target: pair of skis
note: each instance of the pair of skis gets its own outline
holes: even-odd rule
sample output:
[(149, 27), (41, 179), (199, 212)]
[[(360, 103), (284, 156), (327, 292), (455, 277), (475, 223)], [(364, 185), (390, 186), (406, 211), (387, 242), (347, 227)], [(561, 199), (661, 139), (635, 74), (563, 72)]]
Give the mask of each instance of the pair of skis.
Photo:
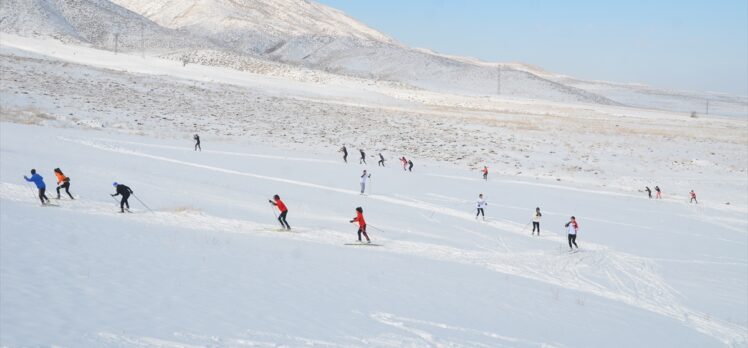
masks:
[(346, 243), (343, 245), (352, 246), (383, 246), (380, 244), (370, 243), (358, 242), (356, 243)]

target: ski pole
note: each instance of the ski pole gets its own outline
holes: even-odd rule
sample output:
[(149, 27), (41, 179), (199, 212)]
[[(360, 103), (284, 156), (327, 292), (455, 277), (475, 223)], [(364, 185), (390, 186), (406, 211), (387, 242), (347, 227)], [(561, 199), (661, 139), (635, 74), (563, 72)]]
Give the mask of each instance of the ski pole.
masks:
[[(118, 207), (120, 203), (115, 197), (110, 194), (110, 196), (115, 202), (115, 206)], [(128, 206), (128, 210), (129, 212), (129, 208)]]
[(153, 213), (156, 213), (150, 208), (141, 200), (133, 193), (132, 195), (137, 199), (135, 200), (137, 200), (145, 207), (150, 211)]
[(271, 202), (271, 210), (276, 219), (278, 219), (278, 215), (276, 214), (273, 206)]
[(528, 222), (523, 228), (521, 231), (521, 233), (525, 233), (524, 232), (530, 224), (532, 222)]
[(386, 232), (374, 226), (370, 225), (367, 224), (367, 226), (372, 228), (381, 232)]
[(36, 192), (35, 193), (34, 188), (35, 186), (30, 183), (27, 183), (30, 185), (28, 186), (32, 193), (32, 197), (33, 195), (35, 199), (38, 198)]

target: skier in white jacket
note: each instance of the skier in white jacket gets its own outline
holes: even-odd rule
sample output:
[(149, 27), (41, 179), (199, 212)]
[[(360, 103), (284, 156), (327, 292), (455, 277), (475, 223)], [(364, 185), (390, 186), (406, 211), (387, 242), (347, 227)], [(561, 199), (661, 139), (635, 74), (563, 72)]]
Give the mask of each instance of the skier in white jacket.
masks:
[(567, 229), (568, 239), (568, 243), (571, 251), (573, 251), (575, 247), (578, 251), (578, 246), (576, 242), (577, 232), (578, 234), (579, 225), (574, 216), (571, 216), (570, 221), (563, 226)]
[(542, 215), (539, 207), (536, 207), (535, 213), (533, 214), (532, 219), (533, 228), (531, 236), (532, 235), (534, 235), (536, 230), (537, 230), (538, 236), (540, 235), (540, 222)]
[(476, 203), (477, 212), (476, 217), (476, 221), (478, 218), (478, 216), (482, 215), (484, 222), (485, 218), (484, 207), (488, 205), (488, 204), (484, 198), (483, 199), (483, 194), (479, 194), (479, 197)]
[(360, 185), (361, 189), (360, 194), (362, 195), (365, 193), (366, 179), (371, 177), (371, 174), (367, 174), (367, 170), (363, 170), (363, 172), (361, 176), (360, 177)]

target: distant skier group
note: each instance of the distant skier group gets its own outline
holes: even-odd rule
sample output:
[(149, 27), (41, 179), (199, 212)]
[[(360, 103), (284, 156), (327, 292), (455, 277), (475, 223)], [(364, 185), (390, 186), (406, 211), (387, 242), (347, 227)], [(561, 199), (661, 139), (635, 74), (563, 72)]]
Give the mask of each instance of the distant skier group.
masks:
[[(694, 203), (698, 204), (697, 198), (694, 190), (690, 190), (689, 195), (690, 198), (689, 203)], [(654, 188), (655, 192), (655, 199), (662, 199), (662, 191), (660, 187), (656, 185)], [(648, 198), (652, 199), (652, 190), (647, 186), (645, 186), (645, 192), (647, 192)]]
[[(656, 195), (655, 199), (661, 199), (661, 190), (659, 186), (655, 186), (655, 189)], [(652, 199), (652, 190), (647, 186), (645, 186), (645, 190), (647, 193), (649, 198)]]
[[(401, 161), (404, 171), (412, 172), (414, 164), (411, 160), (406, 159), (403, 155), (399, 160)], [(363, 149), (359, 149), (360, 156), (359, 159), (359, 164), (367, 165), (366, 158), (366, 154)], [(344, 163), (349, 163), (347, 162), (348, 152), (347, 147), (344, 145), (337, 151), (343, 153), (343, 159)], [(380, 151), (378, 154), (379, 160), (376, 165), (383, 167), (386, 167), (385, 163), (386, 161), (383, 154)]]
[[(112, 197), (121, 196), (119, 203), (121, 213), (130, 212), (129, 197), (135, 194), (130, 187), (113, 181), (112, 185), (116, 190)], [(50, 204), (50, 200), (46, 195), (46, 186), (43, 178), (35, 169), (31, 169), (31, 177), (23, 176), (26, 181), (34, 183), (37, 189), (38, 197), (43, 206)], [(277, 218), (283, 229), (292, 230), (286, 218), (289, 210), (278, 194), (275, 194), (269, 203), (279, 210)], [(70, 178), (65, 175), (59, 167), (53, 170), (57, 180), (56, 199), (62, 198), (60, 190), (63, 189), (72, 201), (76, 198), (70, 193)], [(571, 251), (578, 250), (576, 239), (579, 229), (579, 224), (573, 215), (565, 225), (568, 244)], [(356, 216), (350, 220), (351, 223), (358, 222), (358, 241), (362, 243), (362, 236), (366, 238), (366, 243), (372, 243), (367, 233), (367, 225), (364, 218), (362, 207), (356, 207)], [(476, 201), (476, 220), (480, 217), (485, 221), (485, 209), (488, 203), (481, 192)], [(540, 225), (542, 214), (538, 206), (530, 219), (533, 227), (531, 235), (540, 235)], [(371, 180), (371, 174), (364, 169), (360, 177), (360, 195), (365, 194), (367, 180)], [(404, 171), (412, 172), (413, 162), (402, 156), (400, 160)], [(200, 135), (196, 134), (192, 137), (195, 141), (194, 151), (201, 151)], [(658, 185), (654, 187), (655, 199), (662, 199), (662, 191)], [(359, 149), (360, 155), (359, 164), (366, 164), (366, 155), (363, 149)], [(343, 153), (343, 161), (347, 164), (348, 151), (344, 144), (339, 151)], [(488, 181), (488, 167), (483, 165), (482, 174), (482, 179)], [(698, 203), (695, 192), (691, 189), (689, 203)], [(380, 151), (378, 165), (384, 168), (386, 160)], [(652, 191), (649, 187), (645, 186), (648, 197), (652, 199)], [(144, 205), (142, 201), (136, 197)]]

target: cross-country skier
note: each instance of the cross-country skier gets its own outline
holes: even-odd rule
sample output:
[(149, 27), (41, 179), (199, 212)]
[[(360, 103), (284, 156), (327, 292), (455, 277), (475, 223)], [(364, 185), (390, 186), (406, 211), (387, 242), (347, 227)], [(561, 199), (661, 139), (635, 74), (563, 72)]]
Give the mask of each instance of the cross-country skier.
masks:
[(56, 168), (55, 167), (54, 172), (57, 178), (57, 185), (56, 189), (57, 195), (57, 199), (61, 199), (60, 190), (62, 188), (64, 188), (66, 192), (71, 199), (71, 200), (75, 198), (73, 196), (69, 191), (70, 183), (70, 179), (64, 175), (60, 168)]
[(412, 172), (413, 165), (414, 165), (412, 161), (413, 160), (408, 160), (408, 171)]
[(536, 207), (535, 213), (534, 213), (532, 218), (533, 228), (531, 236), (532, 234), (533, 236), (537, 228), (538, 237), (540, 234), (540, 222), (542, 215), (539, 207)]
[(347, 163), (347, 158), (348, 154), (347, 149), (344, 144), (339, 151), (339, 152), (343, 152), (343, 158), (345, 163)]
[(656, 199), (661, 199), (661, 188), (660, 190), (659, 186), (655, 186), (656, 195)]
[(647, 193), (649, 198), (651, 199), (652, 197), (652, 193), (651, 189), (647, 186), (645, 186), (645, 190)]
[(110, 195), (113, 197), (120, 195), (122, 196), (120, 204), (121, 209), (121, 213), (124, 213), (125, 207), (126, 206), (129, 212), (129, 204), (128, 200), (130, 195), (134, 193), (128, 186), (114, 182), (113, 185), (116, 189), (116, 193)]
[(282, 227), (287, 229), (290, 230), (290, 226), (286, 220), (286, 216), (288, 212), (288, 210), (285, 204), (281, 201), (281, 200), (278, 194), (274, 195), (273, 200), (269, 200), (270, 204), (274, 205), (275, 206), (279, 209), (280, 213), (278, 217), (278, 221), (280, 222)]
[(488, 205), (486, 201), (483, 197), (483, 194), (481, 193), (478, 198), (476, 203), (477, 213), (475, 218), (478, 219), (478, 216), (482, 215), (484, 222), (485, 218), (484, 207)]
[(401, 163), (402, 162), (404, 172), (406, 170), (407, 170), (408, 161), (404, 156), (400, 158)]
[(201, 147), (200, 138), (198, 134), (195, 134), (193, 137), (193, 138), (196, 142), (194, 147), (194, 151), (198, 151), (198, 149), (201, 153)]
[(696, 199), (696, 194), (692, 189), (690, 192), (690, 203), (696, 202), (694, 203), (698, 204), (697, 197)]
[(568, 238), (568, 243), (571, 250), (573, 250), (572, 245), (578, 250), (578, 246), (576, 243), (576, 238), (579, 226), (574, 216), (571, 216), (570, 221), (568, 222), (564, 225), (567, 230)]
[(360, 161), (359, 163), (361, 164), (363, 164), (361, 163), (366, 164), (365, 153), (362, 149), (359, 149), (360, 153), (361, 157), (360, 156)]
[(370, 239), (366, 231), (366, 223), (364, 219), (363, 213), (363, 209), (360, 207), (358, 207), (354, 210), (356, 210), (356, 217), (349, 221), (351, 222), (349, 223), (358, 222), (359, 227), (358, 230), (358, 241), (361, 242), (361, 235), (363, 234), (367, 241), (367, 243), (371, 243)]
[(360, 187), (361, 189), (360, 194), (363, 195), (365, 191), (366, 181), (366, 179), (371, 177), (371, 174), (367, 174), (367, 170), (363, 170), (363, 172), (360, 178)]
[(483, 175), (483, 179), (486, 180), (487, 180), (488, 174), (488, 170), (487, 166), (484, 166), (483, 170), (482, 171)]
[(384, 164), (385, 160), (382, 154), (380, 152), (379, 154), (380, 160), (378, 162), (378, 166), (382, 166), (382, 167), (386, 166)]
[(24, 179), (29, 182), (33, 182), (36, 186), (38, 190), (38, 195), (42, 205), (49, 203), (49, 198), (45, 195), (46, 186), (43, 180), (43, 177), (36, 173), (36, 169), (31, 169), (31, 177), (29, 178), (24, 175)]

